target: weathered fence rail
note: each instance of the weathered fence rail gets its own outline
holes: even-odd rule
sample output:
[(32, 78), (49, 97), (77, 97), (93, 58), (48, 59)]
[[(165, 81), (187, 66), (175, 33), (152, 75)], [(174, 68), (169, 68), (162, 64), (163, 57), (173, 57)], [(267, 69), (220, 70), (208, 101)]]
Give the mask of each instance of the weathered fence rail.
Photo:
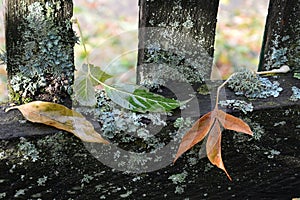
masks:
[[(289, 100), (291, 93), (290, 87), (296, 83), (290, 75), (284, 75), (277, 78), (285, 92), (277, 98), (271, 98), (253, 101), (254, 111), (245, 115), (237, 113), (241, 118), (247, 118), (252, 129), (259, 132), (261, 138), (256, 140), (228, 131), (223, 132), (222, 152), (225, 165), (233, 179), (233, 183), (229, 181), (223, 172), (209, 164), (207, 158), (194, 162), (190, 161), (194, 159), (198, 160), (197, 156), (186, 154), (175, 163), (157, 171), (139, 174), (130, 174), (116, 171), (106, 166), (92, 156), (80, 140), (68, 133), (58, 133), (59, 131), (48, 127), (23, 121), (22, 116), (16, 111), (4, 114), (1, 108), (1, 116), (1, 139), (7, 139), (0, 141), (1, 150), (0, 179), (0, 195), (5, 195), (8, 199), (16, 197), (27, 199), (42, 198), (71, 199), (94, 199), (98, 198), (115, 199), (151, 199), (155, 198), (174, 199), (213, 199), (217, 198), (228, 199), (234, 198), (239, 199), (289, 199), (300, 196), (299, 188), (300, 184), (300, 151), (299, 147), (300, 139), (300, 106), (298, 102), (293, 102)], [(210, 98), (198, 95), (199, 101), (206, 101), (206, 105), (210, 105)], [(226, 91), (228, 99), (237, 98), (230, 90)], [(20, 147), (29, 154), (25, 155), (20, 153)], [(23, 136), (27, 138), (25, 142), (17, 136)], [(201, 106), (202, 112), (210, 109)], [(31, 160), (36, 156), (36, 161)], [(41, 136), (27, 137), (35, 135)]]

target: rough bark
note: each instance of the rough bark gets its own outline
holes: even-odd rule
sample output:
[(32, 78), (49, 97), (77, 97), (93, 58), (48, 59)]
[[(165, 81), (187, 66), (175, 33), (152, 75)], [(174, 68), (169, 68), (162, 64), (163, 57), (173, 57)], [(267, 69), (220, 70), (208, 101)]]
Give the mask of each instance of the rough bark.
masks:
[(70, 23), (73, 11), (73, 5), (72, 0), (57, 0), (53, 1), (47, 0), (6, 0), (6, 43), (8, 80), (11, 100), (18, 103), (22, 103), (34, 100), (40, 100), (56, 102), (69, 106), (71, 105), (71, 98), (72, 90), (71, 86), (74, 78), (74, 53), (73, 49), (76, 39)]
[(216, 18), (219, 4), (219, 0), (208, 1), (184, 0), (179, 0), (175, 1), (169, 0), (162, 0), (154, 1), (140, 0), (139, 41), (138, 63), (137, 72), (137, 83), (149, 86), (164, 85), (165, 81), (170, 80), (178, 80), (193, 83), (200, 83), (208, 79), (210, 75), (213, 59), (215, 30), (217, 21)]
[(269, 7), (264, 36), (261, 54), (259, 69), (262, 70), (267, 70), (271, 69), (278, 68), (284, 64), (288, 65), (295, 71), (300, 72), (300, 66), (299, 68), (300, 58), (300, 0), (273, 0), (269, 2)]

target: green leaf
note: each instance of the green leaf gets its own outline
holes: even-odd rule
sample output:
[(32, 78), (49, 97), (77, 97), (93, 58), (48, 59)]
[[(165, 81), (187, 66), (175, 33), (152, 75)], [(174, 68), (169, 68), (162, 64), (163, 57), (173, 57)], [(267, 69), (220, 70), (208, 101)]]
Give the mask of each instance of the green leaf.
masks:
[(124, 108), (134, 111), (143, 113), (148, 112), (168, 112), (180, 106), (180, 102), (175, 100), (166, 98), (160, 95), (155, 94), (150, 92), (143, 88), (137, 86), (131, 85), (120, 85), (113, 87), (106, 85), (104, 85), (105, 90), (109, 98), (117, 104)]
[(98, 85), (102, 82), (105, 82), (107, 79), (112, 78), (112, 75), (105, 73), (107, 72), (102, 71), (100, 67), (92, 65), (93, 64), (83, 64), (79, 70), (78, 75), (85, 74), (90, 78), (94, 86)]
[(100, 84), (99, 81), (103, 83), (104, 82), (108, 79), (112, 78), (112, 75), (108, 74), (105, 72), (101, 70), (101, 68), (90, 64), (89, 66), (90, 68), (90, 74), (92, 75), (92, 79), (91, 80), (93, 85), (95, 86)]
[(91, 80), (89, 76), (87, 75), (79, 75), (75, 80), (74, 87), (76, 100), (82, 105), (85, 106), (94, 106), (96, 103), (95, 91)]
[(91, 64), (83, 64), (81, 68), (78, 72), (74, 85), (75, 96), (77, 100), (81, 105), (86, 106), (93, 106), (96, 104), (96, 100), (94, 86), (98, 85), (104, 82), (108, 79), (112, 77), (112, 76), (102, 71), (100, 67), (95, 66)]
[(78, 76), (75, 80), (74, 88), (75, 92), (75, 96), (81, 105), (88, 106), (93, 106), (96, 104), (96, 100), (94, 86), (101, 84), (104, 88), (109, 98), (114, 102), (122, 107), (133, 111), (145, 113), (146, 112), (168, 112), (180, 106), (180, 102), (172, 99), (169, 99), (159, 95), (151, 93), (145, 89), (134, 85), (121, 85), (113, 87), (105, 84), (104, 82), (112, 76), (104, 72), (100, 68), (90, 64), (84, 64), (78, 72)]
[(297, 72), (296, 74), (295, 72), (293, 77), (299, 79), (300, 79), (300, 73)]

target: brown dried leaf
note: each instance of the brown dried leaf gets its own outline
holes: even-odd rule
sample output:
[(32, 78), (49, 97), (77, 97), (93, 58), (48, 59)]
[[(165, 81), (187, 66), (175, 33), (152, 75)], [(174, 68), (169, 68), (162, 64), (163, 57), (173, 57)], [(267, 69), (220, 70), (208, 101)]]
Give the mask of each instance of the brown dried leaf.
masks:
[(202, 140), (204, 139), (204, 138), (209, 132), (213, 123), (214, 119), (211, 118), (211, 112), (209, 112), (196, 121), (192, 127), (184, 136), (180, 144), (179, 148), (175, 157), (174, 162), (184, 153), (191, 148), (196, 144)]
[(225, 168), (224, 164), (222, 160), (221, 153), (221, 130), (219, 122), (216, 120), (208, 136), (207, 142), (206, 145), (206, 150), (208, 158), (212, 164), (216, 165), (216, 166), (224, 171), (230, 180), (232, 180)]
[(225, 129), (232, 130), (237, 131), (235, 132), (240, 132), (251, 135), (252, 137), (253, 133), (250, 128), (248, 124), (247, 124), (242, 120), (229, 114), (228, 114), (221, 110), (217, 110), (218, 114), (217, 117), (219, 121)]
[(32, 102), (18, 106), (15, 106), (7, 109), (6, 112), (13, 109), (19, 109), (23, 115), (26, 119), (32, 122), (41, 123), (58, 128), (59, 129), (67, 131), (72, 133), (78, 137), (83, 141), (88, 142), (92, 142), (103, 143), (108, 144), (109, 142), (101, 137), (101, 135), (95, 131), (93, 125), (83, 116), (79, 113), (59, 104), (47, 102), (37, 101)]
[(174, 162), (184, 153), (191, 148), (196, 144), (202, 140), (203, 140), (206, 135), (208, 135), (205, 148), (206, 148), (206, 153), (211, 163), (215, 165), (224, 171), (230, 180), (232, 180), (225, 168), (221, 155), (221, 128), (220, 124), (226, 129), (233, 130), (238, 132), (242, 132), (250, 135), (254, 135), (253, 134), (249, 126), (242, 120), (238, 118), (228, 114), (221, 110), (216, 107), (213, 111), (206, 114), (198, 120), (188, 132), (184, 136), (181, 142), (177, 153), (175, 157)]

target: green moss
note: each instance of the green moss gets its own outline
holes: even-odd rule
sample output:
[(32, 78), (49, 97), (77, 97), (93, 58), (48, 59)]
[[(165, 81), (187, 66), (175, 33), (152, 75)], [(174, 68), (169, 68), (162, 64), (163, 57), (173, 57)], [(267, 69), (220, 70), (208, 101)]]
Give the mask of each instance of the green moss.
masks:
[(202, 84), (197, 90), (198, 93), (202, 95), (209, 95), (210, 93), (210, 89), (207, 84)]

